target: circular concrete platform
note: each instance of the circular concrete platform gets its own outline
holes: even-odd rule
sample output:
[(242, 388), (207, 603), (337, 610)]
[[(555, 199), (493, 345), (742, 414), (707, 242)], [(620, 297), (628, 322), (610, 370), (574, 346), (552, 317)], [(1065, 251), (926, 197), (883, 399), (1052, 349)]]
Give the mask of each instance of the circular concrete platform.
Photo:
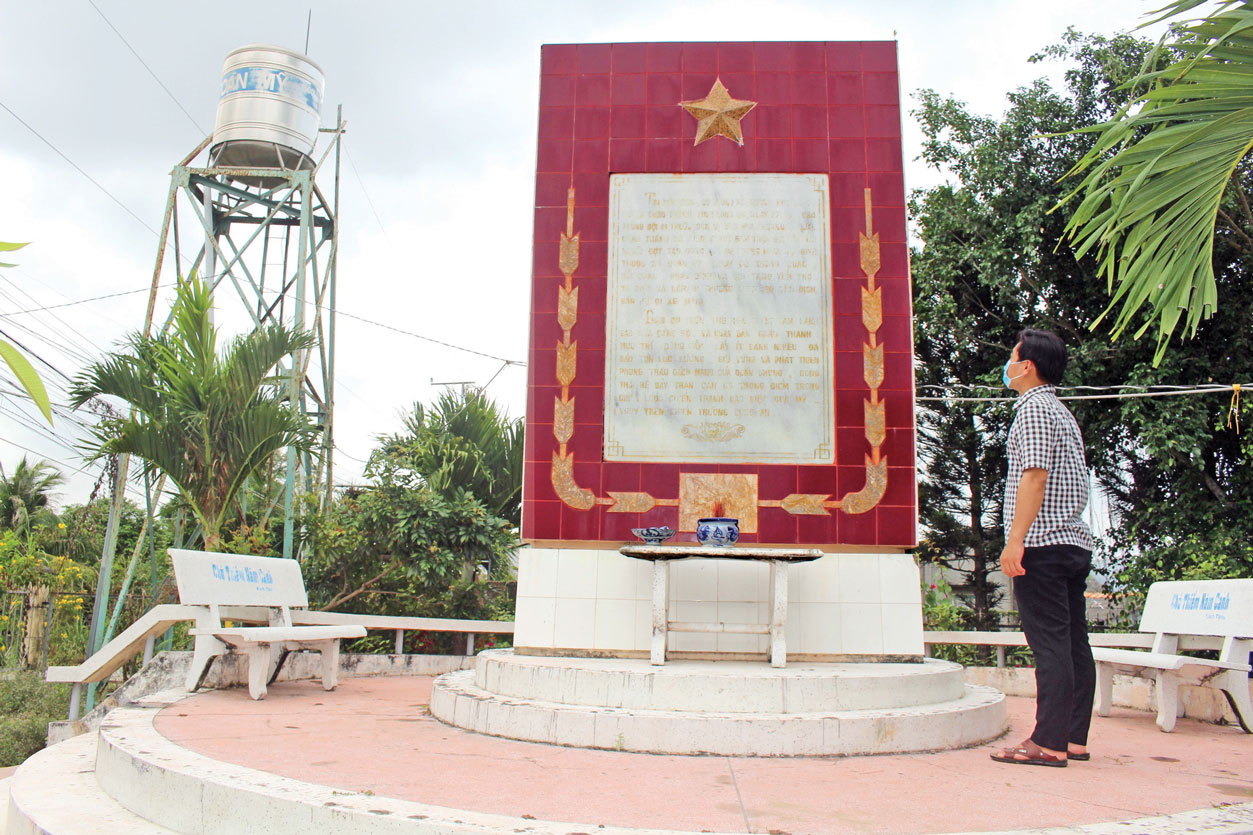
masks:
[[(330, 694), (315, 682), (278, 682), (262, 703), (240, 690), (161, 694), (111, 713), (99, 732), (55, 745), (26, 761), (13, 779), (8, 832), (91, 835), (104, 831), (146, 835), (293, 835), (314, 832), (330, 835), (485, 835), (490, 832), (558, 835), (580, 832), (620, 835), (785, 831), (797, 835), (868, 835), (892, 832), (1029, 832), (1033, 835), (1165, 835), (1183, 832), (1230, 835), (1253, 833), (1253, 778), (1246, 767), (1253, 738), (1237, 730), (1183, 718), (1173, 733), (1159, 732), (1152, 714), (1116, 708), (1112, 716), (1093, 718), (1093, 759), (1061, 769), (1029, 769), (992, 763), (985, 750), (947, 751), (940, 754), (800, 759), (658, 756), (514, 742), (453, 729), (425, 713), (430, 677), (347, 678)], [(1031, 731), (1032, 701), (1010, 697), (1011, 741)]]
[(932, 659), (918, 664), (805, 663), (778, 669), (752, 662), (676, 661), (654, 667), (645, 660), (562, 658), (514, 655), (510, 649), (481, 652), (475, 670), (449, 673), (436, 680), (431, 699), (431, 714), (450, 725), (484, 734), (540, 743), (656, 754), (747, 756), (832, 756), (934, 751), (970, 747), (1001, 736), (1007, 727), (1004, 695), (991, 688), (964, 684), (960, 665)]
[[(101, 731), (54, 746), (29, 759), (13, 777), (8, 833), (171, 835), (283, 835), (314, 832), (330, 835), (449, 835), (602, 833), (606, 835), (785, 832), (795, 835), (867, 835), (889, 833), (1032, 833), (1036, 835), (1165, 835), (1184, 832), (1229, 835), (1253, 833), (1253, 780), (1246, 768), (1253, 736), (1184, 718), (1171, 735), (1158, 732), (1152, 714), (1117, 708), (1110, 717), (1094, 717), (1091, 761), (1056, 770), (994, 764), (983, 749), (919, 755), (792, 759), (658, 756), (541, 745), (494, 738), (450, 728), (426, 714), (430, 677), (346, 678), (329, 694), (314, 682), (277, 682), (266, 700), (254, 703), (243, 689), (163, 694), (111, 713)], [(1008, 699), (1013, 741), (1029, 732), (1034, 704), (1025, 698)]]

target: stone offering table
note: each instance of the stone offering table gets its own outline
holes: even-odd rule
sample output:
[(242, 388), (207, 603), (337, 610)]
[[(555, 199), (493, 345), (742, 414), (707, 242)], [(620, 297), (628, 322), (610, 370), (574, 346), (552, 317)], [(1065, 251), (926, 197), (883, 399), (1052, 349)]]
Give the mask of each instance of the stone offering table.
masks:
[[(788, 598), (788, 567), (791, 563), (812, 561), (823, 557), (823, 551), (816, 549), (801, 549), (714, 547), (695, 545), (627, 545), (619, 550), (623, 555), (653, 562), (652, 591), (652, 639), (649, 662), (654, 665), (663, 665), (666, 660), (669, 631), (719, 633), (766, 634), (770, 636), (770, 661), (772, 668), (786, 667), (786, 629)], [(769, 624), (740, 624), (669, 621), (669, 565), (671, 561), (691, 558), (765, 561), (770, 563), (770, 587), (771, 615)]]

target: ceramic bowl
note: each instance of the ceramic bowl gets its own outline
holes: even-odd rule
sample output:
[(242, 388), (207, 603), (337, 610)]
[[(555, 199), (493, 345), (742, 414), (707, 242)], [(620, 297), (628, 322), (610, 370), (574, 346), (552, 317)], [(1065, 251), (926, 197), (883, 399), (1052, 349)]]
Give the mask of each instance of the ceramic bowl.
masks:
[(632, 533), (647, 544), (652, 545), (659, 545), (674, 536), (677, 531), (667, 526), (661, 526), (659, 527), (649, 527), (635, 528), (631, 529)]
[(696, 534), (697, 540), (702, 546), (721, 547), (731, 547), (738, 541), (739, 535), (738, 519), (725, 517), (701, 518), (697, 523)]

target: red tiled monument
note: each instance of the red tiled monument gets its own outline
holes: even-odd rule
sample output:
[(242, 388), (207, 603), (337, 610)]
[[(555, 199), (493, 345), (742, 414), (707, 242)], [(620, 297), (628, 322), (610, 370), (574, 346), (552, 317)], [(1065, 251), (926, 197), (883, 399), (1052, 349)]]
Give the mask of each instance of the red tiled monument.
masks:
[(628, 542), (633, 527), (664, 524), (689, 533), (700, 516), (740, 517), (743, 544), (907, 547), (915, 544), (912, 336), (895, 42), (552, 44), (543, 47), (534, 232), (533, 286), (522, 537), (549, 547)]

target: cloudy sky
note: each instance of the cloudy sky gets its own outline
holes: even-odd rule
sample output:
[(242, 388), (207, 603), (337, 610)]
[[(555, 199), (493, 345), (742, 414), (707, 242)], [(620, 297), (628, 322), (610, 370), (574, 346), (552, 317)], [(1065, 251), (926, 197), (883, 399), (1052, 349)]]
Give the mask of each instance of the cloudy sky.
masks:
[[(1001, 114), (1007, 90), (1061, 69), (1027, 62), (1069, 26), (1105, 34), (1130, 29), (1158, 4), (1144, 0), (924, 0), (755, 2), (466, 0), (460, 3), (219, 0), (209, 4), (147, 0), (0, 0), (0, 240), (34, 242), (9, 259), (20, 266), (0, 272), (0, 327), (49, 364), (38, 366), (55, 400), (64, 403), (65, 381), (142, 323), (171, 169), (212, 130), (223, 57), (235, 47), (263, 41), (307, 52), (325, 70), (324, 125), (341, 103), (348, 128), (341, 186), (337, 375), (337, 481), (355, 482), (376, 436), (398, 430), (402, 411), (438, 395), (440, 382), (473, 381), (519, 416), (525, 404), (525, 367), (500, 362), (525, 360), (540, 44), (579, 42), (738, 40), (898, 40), (903, 94), (925, 87), (957, 96), (981, 113)], [(49, 431), (16, 393), (8, 367), (0, 367), (0, 460), (7, 473), (25, 454), (60, 462), (68, 472), (85, 466), (75, 450), (84, 430), (64, 414)], [(916, 163), (918, 135), (905, 116), (907, 186), (933, 185), (939, 175)], [(81, 501), (100, 473), (97, 465), (76, 473), (61, 502)], [(489, 357), (437, 345), (418, 336), (467, 348)], [(419, 336), (403, 334), (349, 317), (360, 317)]]

